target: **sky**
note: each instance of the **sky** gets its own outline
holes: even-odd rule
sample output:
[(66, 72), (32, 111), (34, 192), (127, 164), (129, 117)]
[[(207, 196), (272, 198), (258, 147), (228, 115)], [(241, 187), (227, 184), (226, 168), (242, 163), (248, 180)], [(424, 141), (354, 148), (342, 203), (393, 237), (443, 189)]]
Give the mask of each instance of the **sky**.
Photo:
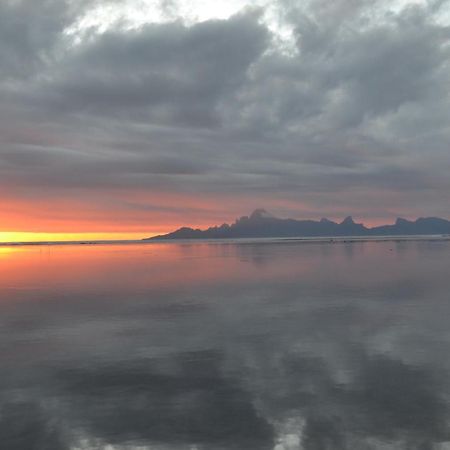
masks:
[(0, 241), (93, 238), (138, 238), (170, 231), (181, 226), (201, 227), (228, 222), (261, 206), (280, 217), (341, 219), (350, 214), (366, 224), (391, 223), (398, 217), (432, 216), (450, 218), (450, 1), (438, 0), (303, 0), (233, 0), (220, 2), (205, 0), (1, 0), (0, 9)]

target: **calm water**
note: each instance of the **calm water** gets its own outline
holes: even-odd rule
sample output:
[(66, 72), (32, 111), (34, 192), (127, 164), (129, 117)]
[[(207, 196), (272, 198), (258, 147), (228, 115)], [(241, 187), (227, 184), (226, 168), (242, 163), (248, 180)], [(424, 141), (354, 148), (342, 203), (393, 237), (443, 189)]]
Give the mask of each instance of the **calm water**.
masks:
[(72, 246), (0, 248), (0, 446), (1, 450), (152, 449), (326, 450), (331, 449), (450, 449), (450, 242), (415, 242), (303, 243), (175, 244)]

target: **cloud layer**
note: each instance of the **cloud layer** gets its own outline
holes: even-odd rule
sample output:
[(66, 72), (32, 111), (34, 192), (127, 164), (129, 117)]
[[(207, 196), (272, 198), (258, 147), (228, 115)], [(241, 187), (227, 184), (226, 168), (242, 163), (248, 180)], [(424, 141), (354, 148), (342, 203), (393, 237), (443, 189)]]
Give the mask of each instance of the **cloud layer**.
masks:
[[(311, 0), (300, 5), (284, 0), (252, 6), (234, 3), (234, 10), (210, 15), (206, 4), (190, 17), (183, 2), (146, 2), (145, 14), (130, 16), (128, 1), (98, 1), (9, 0), (0, 4), (0, 187), (7, 201), (19, 210), (13, 220), (7, 209), (2, 212), (9, 227), (57, 230), (57, 226), (39, 219), (34, 202), (44, 202), (56, 211), (67, 206), (91, 225), (82, 225), (83, 230), (105, 228), (112, 215), (127, 228), (159, 231), (168, 224), (203, 224), (226, 220), (261, 205), (280, 214), (303, 218), (327, 215), (334, 218), (351, 213), (360, 218), (375, 221), (395, 216), (440, 215), (448, 218), (450, 115), (449, 83), (450, 23), (447, 3), (433, 0), (397, 3)], [(74, 218), (60, 216), (60, 229), (75, 229)]]

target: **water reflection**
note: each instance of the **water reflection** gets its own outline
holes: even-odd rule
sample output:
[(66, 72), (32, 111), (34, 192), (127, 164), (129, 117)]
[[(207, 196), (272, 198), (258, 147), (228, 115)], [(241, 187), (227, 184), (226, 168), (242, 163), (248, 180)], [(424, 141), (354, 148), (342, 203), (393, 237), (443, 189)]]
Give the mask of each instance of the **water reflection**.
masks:
[(103, 246), (34, 247), (4, 254), (0, 260), (0, 447), (10, 450), (97, 449), (268, 449), (272, 450), (375, 449), (450, 449), (450, 370), (449, 290), (450, 244), (445, 242), (282, 243), (170, 244)]

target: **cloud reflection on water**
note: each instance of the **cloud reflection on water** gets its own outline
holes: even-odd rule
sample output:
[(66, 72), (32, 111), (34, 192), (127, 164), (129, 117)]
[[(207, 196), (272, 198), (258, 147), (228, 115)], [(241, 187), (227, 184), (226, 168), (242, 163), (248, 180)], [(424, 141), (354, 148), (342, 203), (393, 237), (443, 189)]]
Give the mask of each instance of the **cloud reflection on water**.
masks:
[(386, 242), (345, 244), (186, 244), (44, 248), (11, 254), (10, 264), (0, 259), (0, 323), (0, 440), (9, 450), (38, 449), (242, 449), (311, 450), (346, 449), (445, 449), (449, 444), (449, 368), (450, 332), (447, 326), (450, 249), (449, 243), (408, 242), (399, 244)]

